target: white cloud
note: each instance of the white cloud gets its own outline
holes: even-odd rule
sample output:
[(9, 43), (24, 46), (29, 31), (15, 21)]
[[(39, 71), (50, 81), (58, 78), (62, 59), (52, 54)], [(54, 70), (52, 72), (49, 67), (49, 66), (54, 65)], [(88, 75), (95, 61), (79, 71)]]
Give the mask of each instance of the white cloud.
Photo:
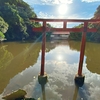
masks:
[[(51, 15), (47, 13), (42, 12), (38, 12), (40, 13), (37, 13), (38, 18), (45, 18), (52, 19), (53, 18), (58, 19), (56, 18), (61, 19), (59, 18), (68, 19), (88, 19), (92, 18), (92, 14), (89, 14), (88, 16), (83, 13), (81, 15), (77, 14), (67, 15), (61, 16), (60, 14), (59, 16), (55, 15)], [(66, 18), (66, 16), (67, 16), (67, 17)]]
[(38, 18), (55, 18), (55, 16), (54, 15), (50, 15), (47, 13), (39, 12), (38, 14)]
[(68, 16), (68, 19), (91, 19), (92, 18), (92, 14), (87, 14), (81, 13), (83, 14), (75, 14)]
[(63, 4), (63, 3), (66, 4), (70, 4), (74, 1), (72, 0), (33, 0), (35, 1), (31, 0), (23, 0), (26, 2), (31, 5), (35, 4), (44, 5), (50, 5)]
[(82, 0), (82, 2), (89, 2), (87, 3), (94, 2), (100, 2), (100, 0)]
[[(12, 78), (2, 94), (1, 96), (0, 94), (0, 100), (2, 95), (6, 95), (6, 93), (8, 94), (12, 92), (12, 90), (18, 90), (20, 88), (26, 91), (27, 93), (26, 97), (31, 98), (33, 97), (37, 99), (40, 98), (40, 99), (43, 98), (43, 93), (45, 94), (46, 100), (64, 100), (65, 97), (69, 99), (66, 100), (73, 100), (74, 97), (76, 100), (75, 95), (77, 98), (77, 100), (99, 100), (100, 96), (99, 94), (100, 92), (100, 75), (95, 73), (90, 72), (87, 68), (85, 63), (84, 65), (83, 63), (83, 72), (85, 76), (85, 83), (82, 88), (81, 86), (78, 91), (75, 91), (74, 79), (75, 73), (77, 70), (78, 63), (75, 63), (69, 64), (65, 61), (60, 61), (62, 62), (51, 60), (46, 60), (46, 71), (48, 74), (48, 82), (45, 86), (45, 92), (42, 91), (41, 86), (38, 82), (38, 76), (37, 78), (39, 72), (40, 66), (40, 62), (38, 62), (34, 65), (30, 67), (26, 68), (28, 69), (23, 70), (23, 75), (20, 74), (20, 73), (15, 76)], [(64, 95), (64, 93), (66, 90), (66, 95)], [(33, 76), (36, 76), (34, 79)]]
[[(77, 14), (69, 15), (68, 17), (68, 14), (66, 18), (66, 16), (55, 16), (57, 15), (53, 16), (55, 15), (51, 15), (47, 13), (40, 12), (37, 14), (38, 18), (43, 18), (47, 19), (45, 18), (50, 19), (62, 19), (60, 18), (65, 19), (88, 19), (92, 18), (91, 14), (87, 16), (83, 16), (84, 14), (83, 12), (82, 15)], [(50, 22), (49, 25), (50, 23), (53, 27), (62, 28), (63, 23), (61, 22)], [(70, 23), (72, 22), (68, 23), (68, 27), (73, 27), (74, 24), (74, 26), (80, 23), (72, 23), (74, 22)]]
[(70, 4), (74, 1), (72, 0), (53, 0), (53, 2), (51, 3), (56, 4)]
[[(38, 17), (39, 18), (43, 18), (52, 19), (56, 19), (57, 17), (58, 16), (50, 15), (47, 13), (39, 12)], [(54, 27), (60, 27), (58, 28), (62, 27), (63, 23), (62, 25), (62, 22), (51, 22), (48, 24), (50, 24)], [(61, 18), (59, 15), (58, 18)]]

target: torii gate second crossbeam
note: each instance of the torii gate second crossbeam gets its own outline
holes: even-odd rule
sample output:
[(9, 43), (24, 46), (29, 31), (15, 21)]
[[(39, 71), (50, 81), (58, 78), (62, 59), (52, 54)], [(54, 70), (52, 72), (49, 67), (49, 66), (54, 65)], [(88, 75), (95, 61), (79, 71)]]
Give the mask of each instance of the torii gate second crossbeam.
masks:
[[(79, 63), (78, 72), (76, 76), (75, 77), (75, 81), (76, 85), (81, 86), (84, 84), (84, 80), (85, 76), (82, 74), (82, 70), (84, 57), (85, 48), (86, 40), (86, 32), (94, 32), (98, 31), (94, 28), (88, 28), (88, 24), (91, 23), (96, 23), (100, 22), (100, 19), (91, 19), (87, 20), (83, 19), (42, 19), (34, 18), (30, 18), (31, 21), (38, 22), (43, 22), (43, 26), (38, 28), (33, 28), (33, 31), (38, 32), (43, 32), (42, 39), (42, 48), (41, 63), (41, 67), (40, 76), (42, 77), (43, 75), (43, 78), (45, 74), (44, 74), (45, 58), (45, 46), (46, 36), (46, 32), (82, 32), (82, 38), (81, 42), (80, 55)], [(82, 28), (67, 28), (67, 22), (82, 22), (84, 23)], [(63, 22), (63, 28), (53, 28), (47, 27), (46, 22)]]

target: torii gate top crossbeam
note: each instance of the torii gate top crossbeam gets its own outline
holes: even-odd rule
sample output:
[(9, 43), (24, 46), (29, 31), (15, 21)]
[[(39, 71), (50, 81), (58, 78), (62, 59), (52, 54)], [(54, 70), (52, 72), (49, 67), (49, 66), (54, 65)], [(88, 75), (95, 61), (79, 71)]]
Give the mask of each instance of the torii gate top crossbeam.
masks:
[[(100, 19), (48, 19), (34, 18), (30, 18), (31, 21), (39, 22), (43, 22), (43, 26), (42, 27), (34, 28), (33, 27), (33, 31), (38, 32), (44, 31), (49, 32), (55, 32), (53, 31), (58, 32), (63, 32), (61, 31), (70, 32), (80, 32), (85, 31), (90, 32), (94, 32), (98, 31), (94, 28), (88, 28), (88, 23), (96, 23), (100, 22)], [(85, 25), (81, 28), (67, 28), (67, 22), (83, 22), (84, 24)], [(51, 28), (46, 26), (46, 22), (63, 22), (63, 28)]]
[(48, 19), (36, 18), (30, 18), (31, 21), (34, 21), (38, 22), (42, 21), (51, 22), (92, 22), (97, 23), (95, 22), (100, 22), (100, 19)]

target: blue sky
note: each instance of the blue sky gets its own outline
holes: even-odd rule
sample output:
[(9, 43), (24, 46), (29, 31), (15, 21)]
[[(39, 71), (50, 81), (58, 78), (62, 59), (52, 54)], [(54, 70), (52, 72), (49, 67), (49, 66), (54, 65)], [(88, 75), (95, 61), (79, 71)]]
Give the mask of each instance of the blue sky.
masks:
[[(93, 17), (94, 13), (99, 5), (100, 5), (100, 0), (23, 0), (26, 2), (33, 8), (34, 8), (35, 13), (36, 13), (39, 18), (69, 18), (67, 19), (72, 18), (82, 18), (80, 19), (84, 18), (88, 19), (92, 17)], [(61, 5), (64, 4), (66, 5), (66, 9), (63, 9), (64, 11), (66, 10), (66, 13), (64, 14), (60, 14), (58, 8), (59, 10), (60, 5)]]
[[(93, 17), (94, 15), (94, 13), (99, 5), (100, 5), (100, 0), (22, 0), (29, 4), (32, 8), (34, 8), (35, 13), (36, 13), (38, 18), (59, 18), (74, 19), (89, 19)], [(62, 5), (63, 5), (67, 8), (62, 8), (60, 9), (61, 4)], [(59, 8), (60, 10), (59, 12)], [(71, 26), (72, 28), (72, 25)]]

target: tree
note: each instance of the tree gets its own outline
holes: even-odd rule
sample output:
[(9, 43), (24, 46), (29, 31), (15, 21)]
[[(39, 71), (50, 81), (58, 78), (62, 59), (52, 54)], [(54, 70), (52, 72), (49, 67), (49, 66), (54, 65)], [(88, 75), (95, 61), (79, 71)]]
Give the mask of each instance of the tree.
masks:
[[(90, 23), (88, 24), (88, 28), (96, 28), (97, 30), (97, 32), (93, 33), (95, 32), (87, 32), (86, 37), (87, 41), (98, 42), (100, 42), (100, 22), (98, 23)], [(83, 33), (78, 33), (78, 34), (74, 32), (72, 32), (69, 37), (71, 39), (76, 40), (80, 40), (82, 35), (81, 34)], [(90, 19), (100, 19), (100, 5), (99, 5), (95, 13), (94, 12), (94, 17)], [(76, 26), (80, 28), (81, 27), (82, 27), (81, 23), (80, 25)]]
[[(69, 37), (71, 40), (75, 40), (80, 41), (82, 37), (82, 32), (71, 32), (69, 36)], [(80, 26), (76, 26), (73, 28), (82, 28), (83, 26), (83, 24), (78, 25)]]
[(95, 11), (93, 19), (100, 19), (100, 4), (97, 8), (96, 13)]
[(0, 40), (5, 38), (5, 37), (4, 33), (6, 33), (8, 29), (8, 25), (0, 15)]
[[(91, 36), (94, 36), (94, 40), (98, 42), (100, 42), (100, 22), (98, 23), (94, 23), (93, 26), (94, 24), (94, 28), (98, 29), (96, 30), (98, 31)], [(95, 13), (94, 14), (93, 20), (94, 19), (100, 19), (100, 5), (99, 5)]]
[[(26, 3), (22, 0), (3, 0), (5, 1), (0, 0), (0, 17), (1, 15), (8, 24), (9, 24), (9, 28), (6, 34), (5, 35), (8, 41), (9, 40), (20, 40), (27, 39), (30, 35), (31, 33), (32, 35), (32, 31), (29, 31), (32, 30), (32, 27), (35, 27), (37, 24), (36, 25), (29, 20), (29, 18), (32, 18), (37, 17), (35, 13), (31, 7)], [(39, 23), (38, 25), (40, 25)]]

